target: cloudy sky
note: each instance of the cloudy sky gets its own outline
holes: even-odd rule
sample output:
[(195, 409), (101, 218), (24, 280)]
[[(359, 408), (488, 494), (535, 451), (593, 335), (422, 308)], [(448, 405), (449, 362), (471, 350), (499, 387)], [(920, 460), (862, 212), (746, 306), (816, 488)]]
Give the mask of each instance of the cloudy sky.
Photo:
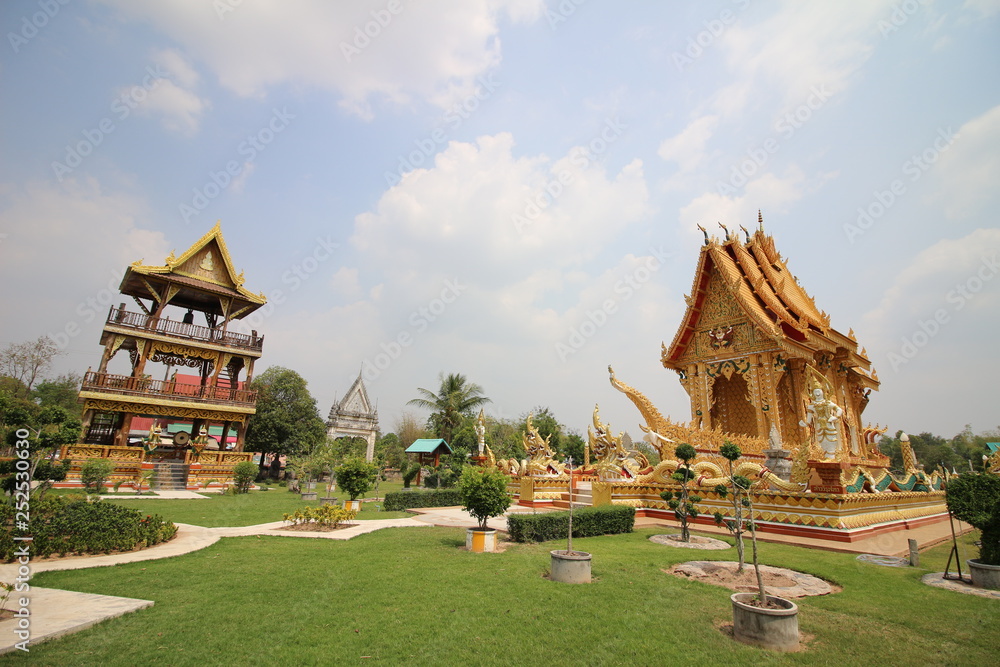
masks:
[(59, 369), (82, 371), (99, 362), (101, 322), (125, 266), (138, 258), (159, 265), (171, 250), (183, 251), (218, 220), (247, 288), (269, 295), (270, 305), (252, 325), (266, 336), (263, 364), (291, 367), (305, 376), (324, 414), (362, 369), (386, 431), (421, 387), (435, 388), (439, 372), (463, 372), (493, 399), (492, 414), (509, 418), (545, 404), (567, 425), (585, 433), (595, 402), (614, 429), (638, 433), (639, 413), (608, 382), (607, 365), (677, 419), (688, 420), (688, 403), (673, 373), (659, 366), (660, 342), (670, 342), (679, 324), (702, 238), (695, 225), (753, 228), (759, 211), (794, 273), (839, 330), (854, 329), (883, 381), (864, 416), (891, 428), (953, 435), (969, 422), (976, 431), (997, 427), (1000, 362), (996, 339), (1000, 308), (1000, 1), (936, 1), (615, 3), (592, 0), (486, 0), (357, 2), (39, 0), (2, 3), (0, 61), (0, 345), (52, 334), (65, 348)]

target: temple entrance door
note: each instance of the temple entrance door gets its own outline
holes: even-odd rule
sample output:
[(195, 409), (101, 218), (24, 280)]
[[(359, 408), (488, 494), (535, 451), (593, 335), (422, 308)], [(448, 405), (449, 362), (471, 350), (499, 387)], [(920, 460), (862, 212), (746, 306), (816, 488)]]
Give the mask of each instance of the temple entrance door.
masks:
[(713, 403), (710, 414), (712, 426), (725, 432), (758, 437), (758, 431), (755, 408), (750, 402), (747, 382), (742, 374), (734, 373), (729, 377), (721, 376), (716, 378), (713, 387)]

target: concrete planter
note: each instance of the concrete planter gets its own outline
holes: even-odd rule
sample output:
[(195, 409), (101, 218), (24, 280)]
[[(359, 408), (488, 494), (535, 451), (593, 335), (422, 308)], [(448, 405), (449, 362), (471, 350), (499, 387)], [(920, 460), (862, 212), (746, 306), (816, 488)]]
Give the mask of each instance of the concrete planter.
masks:
[(336, 497), (324, 497), (319, 499), (321, 503), (326, 504), (335, 505), (340, 499)]
[(344, 508), (348, 510), (352, 510), (360, 512), (361, 508), (361, 500), (346, 500), (344, 503)]
[(490, 529), (482, 530), (478, 528), (469, 528), (467, 531), (466, 548), (471, 551), (477, 553), (491, 553), (495, 551), (496, 541), (496, 529)]
[(313, 501), (317, 500), (318, 493), (314, 491), (310, 492), (307, 491), (300, 494), (302, 500)]
[(550, 552), (551, 558), (550, 579), (554, 581), (577, 584), (582, 583), (591, 583), (591, 561), (592, 557), (590, 553), (574, 551), (570, 552), (563, 550), (554, 550)]
[(734, 638), (744, 643), (778, 651), (793, 651), (799, 649), (799, 637), (797, 613), (798, 609), (794, 602), (773, 596), (767, 596), (767, 601), (781, 605), (781, 609), (766, 609), (747, 604), (756, 597), (756, 593), (736, 593), (731, 596), (733, 611), (733, 620)]
[(970, 559), (967, 562), (971, 575), (972, 582), (974, 586), (991, 590), (1000, 590), (1000, 566), (984, 564), (977, 559)]

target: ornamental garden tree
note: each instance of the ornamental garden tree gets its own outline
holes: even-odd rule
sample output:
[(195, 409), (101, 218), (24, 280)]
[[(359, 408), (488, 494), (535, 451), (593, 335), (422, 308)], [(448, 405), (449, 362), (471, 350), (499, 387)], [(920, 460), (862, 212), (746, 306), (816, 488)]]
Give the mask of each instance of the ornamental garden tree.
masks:
[(1000, 476), (989, 472), (982, 473), (966, 473), (948, 480), (946, 488), (946, 500), (949, 510), (956, 518), (969, 524), (981, 531), (980, 556), (978, 560), (969, 562), (975, 584), (990, 588), (1000, 588), (1000, 572), (995, 568), (1000, 567)]
[(682, 443), (676, 447), (675, 452), (677, 458), (681, 463), (672, 478), (681, 483), (681, 490), (676, 492), (665, 490), (660, 495), (674, 512), (675, 517), (681, 524), (681, 541), (686, 542), (690, 541), (689, 521), (696, 519), (699, 514), (696, 504), (702, 500), (698, 495), (689, 495), (688, 484), (695, 476), (691, 468), (691, 461), (695, 458), (696, 454), (694, 447), (686, 443)]
[(483, 531), (488, 530), (487, 522), (490, 518), (503, 515), (511, 503), (511, 496), (507, 493), (508, 477), (495, 468), (487, 468), (468, 466), (463, 470), (458, 484), (463, 500), (463, 508), (479, 521), (479, 530)]
[(720, 448), (720, 454), (728, 461), (728, 469), (729, 487), (722, 484), (716, 486), (715, 491), (723, 499), (728, 498), (730, 486), (732, 490), (733, 518), (728, 520), (718, 511), (714, 513), (715, 523), (720, 526), (724, 526), (735, 536), (738, 556), (738, 572), (742, 573), (745, 566), (745, 559), (743, 535), (747, 528), (748, 521), (744, 519), (743, 510), (750, 507), (751, 501), (747, 493), (752, 483), (749, 479), (741, 475), (736, 475), (734, 471), (734, 462), (742, 456), (739, 447), (727, 440)]
[(361, 496), (371, 489), (378, 472), (377, 466), (359, 457), (354, 457), (346, 460), (334, 469), (337, 483), (343, 491), (347, 493), (351, 502), (355, 502)]

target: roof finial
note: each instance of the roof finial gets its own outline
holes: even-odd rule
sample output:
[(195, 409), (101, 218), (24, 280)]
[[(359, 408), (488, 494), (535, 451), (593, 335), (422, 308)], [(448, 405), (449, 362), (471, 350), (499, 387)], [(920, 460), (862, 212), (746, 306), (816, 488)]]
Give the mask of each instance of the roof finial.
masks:
[(763, 225), (763, 221), (762, 214), (760, 209), (758, 209), (758, 222), (760, 231), (764, 231)]
[(740, 229), (745, 233), (746, 239), (746, 243), (749, 244), (750, 240), (750, 235), (747, 229), (742, 225), (740, 225)]
[(704, 244), (707, 245), (709, 244), (709, 238), (707, 232), (707, 231), (702, 225), (698, 224), (697, 227), (700, 231), (701, 230), (704, 236)]
[(728, 229), (725, 225), (720, 222), (717, 222), (717, 223), (721, 229), (722, 228), (725, 232), (725, 237), (726, 241), (730, 241), (730, 233)]

